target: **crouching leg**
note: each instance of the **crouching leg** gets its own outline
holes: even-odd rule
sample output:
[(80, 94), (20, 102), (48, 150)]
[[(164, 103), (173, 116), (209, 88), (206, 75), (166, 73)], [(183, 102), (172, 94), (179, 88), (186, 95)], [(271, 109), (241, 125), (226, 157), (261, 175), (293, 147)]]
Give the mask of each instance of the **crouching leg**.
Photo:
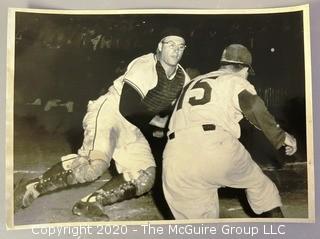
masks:
[(106, 211), (107, 210), (103, 207), (114, 203), (119, 202), (139, 196), (149, 191), (152, 187), (154, 183), (155, 177), (155, 167), (149, 167), (148, 169), (139, 171), (139, 175), (136, 179), (129, 181), (126, 180), (123, 174), (120, 174), (114, 177), (95, 192), (83, 198), (75, 204), (72, 210), (73, 214), (80, 216), (85, 216), (93, 219), (98, 218), (103, 218), (107, 221), (109, 218)]
[(103, 172), (107, 169), (107, 165), (105, 161), (101, 160), (97, 160), (91, 161), (86, 158), (77, 156), (63, 161), (56, 164), (49, 169), (39, 177), (34, 179), (28, 180), (24, 182), (20, 182), (14, 189), (14, 209), (15, 213), (18, 209), (28, 207), (38, 197), (46, 193), (65, 188), (75, 184), (89, 182), (93, 181), (103, 174)]

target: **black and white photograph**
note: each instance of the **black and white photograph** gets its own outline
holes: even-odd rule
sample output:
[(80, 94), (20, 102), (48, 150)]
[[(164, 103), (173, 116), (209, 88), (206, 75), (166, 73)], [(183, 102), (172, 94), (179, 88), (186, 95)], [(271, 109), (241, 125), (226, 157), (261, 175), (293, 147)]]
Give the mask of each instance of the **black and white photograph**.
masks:
[(9, 9), (7, 102), (6, 183), (8, 226), (13, 229), (37, 225), (81, 224), (94, 222), (135, 223), (147, 222), (176, 223), (199, 222), (314, 222), (315, 218), (310, 38), (308, 5), (294, 7), (267, 9), (229, 10), (192, 10), (172, 9), (80, 11), (62, 10)]

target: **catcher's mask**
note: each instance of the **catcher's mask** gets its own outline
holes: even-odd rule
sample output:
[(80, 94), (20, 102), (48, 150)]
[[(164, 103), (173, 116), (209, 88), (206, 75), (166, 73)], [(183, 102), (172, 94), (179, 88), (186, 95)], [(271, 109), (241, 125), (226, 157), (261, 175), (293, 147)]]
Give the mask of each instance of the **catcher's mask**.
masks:
[(221, 63), (225, 63), (238, 64), (249, 67), (249, 74), (251, 75), (255, 75), (255, 73), (251, 65), (252, 63), (252, 56), (249, 50), (244, 46), (240, 44), (232, 44), (227, 47), (224, 50), (222, 54), (221, 60)]

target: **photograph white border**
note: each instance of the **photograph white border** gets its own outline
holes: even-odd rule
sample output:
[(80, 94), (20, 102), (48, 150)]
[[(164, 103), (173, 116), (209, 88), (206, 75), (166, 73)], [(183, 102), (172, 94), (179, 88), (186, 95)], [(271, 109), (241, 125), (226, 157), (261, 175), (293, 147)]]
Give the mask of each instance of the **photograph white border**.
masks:
[(238, 218), (206, 220), (185, 220), (137, 221), (129, 221), (85, 222), (85, 225), (98, 225), (105, 224), (110, 225), (114, 224), (139, 225), (147, 223), (154, 224), (165, 224), (204, 223), (257, 222), (315, 223), (315, 201), (314, 168), (313, 131), (312, 88), (311, 61), (310, 38), (310, 26), (309, 5), (302, 5), (291, 7), (255, 9), (157, 9), (142, 9), (86, 10), (55, 10), (33, 9), (13, 8), (9, 9), (8, 16), (7, 60), (6, 116), (6, 199), (7, 229), (27, 229), (33, 227), (45, 227), (57, 225), (66, 226), (77, 226), (83, 224), (78, 222), (74, 223), (63, 223), (41, 224), (19, 226), (15, 226), (13, 220), (13, 160), (14, 156), (13, 151), (13, 134), (14, 130), (13, 119), (14, 73), (14, 58), (15, 46), (14, 42), (15, 36), (15, 13), (22, 12), (56, 14), (82, 14), (87, 15), (110, 14), (181, 14), (195, 14), (204, 15), (208, 14), (212, 15), (217, 14), (255, 14), (278, 13), (283, 13), (299, 11), (303, 11), (304, 35), (305, 73), (305, 86), (307, 141), (308, 188), (308, 218), (304, 219), (289, 218), (279, 219), (270, 219), (255, 218), (251, 220), (247, 218), (241, 219)]

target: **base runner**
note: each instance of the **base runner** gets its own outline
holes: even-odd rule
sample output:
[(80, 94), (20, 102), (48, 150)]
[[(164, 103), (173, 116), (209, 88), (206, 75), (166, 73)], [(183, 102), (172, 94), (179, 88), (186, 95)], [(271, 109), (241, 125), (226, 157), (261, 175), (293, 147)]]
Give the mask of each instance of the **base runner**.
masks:
[(240, 133), (239, 121), (244, 117), (262, 131), (274, 147), (278, 149), (285, 145), (287, 156), (296, 153), (296, 142), (295, 138), (280, 128), (272, 115), (268, 112), (262, 99), (258, 96), (254, 87), (247, 79), (248, 75), (254, 73), (251, 66), (252, 60), (251, 54), (246, 47), (238, 44), (232, 44), (225, 49), (222, 55), (220, 69), (197, 77), (185, 87), (177, 103), (169, 124), (168, 141), (164, 152), (163, 173), (163, 186), (166, 199), (176, 219), (219, 218), (219, 209), (218, 188), (226, 186), (237, 188), (245, 188), (248, 201), (254, 212), (262, 217), (284, 217), (279, 207), (282, 205), (278, 190), (273, 182), (265, 175), (257, 164), (252, 159), (249, 153), (239, 141)]

